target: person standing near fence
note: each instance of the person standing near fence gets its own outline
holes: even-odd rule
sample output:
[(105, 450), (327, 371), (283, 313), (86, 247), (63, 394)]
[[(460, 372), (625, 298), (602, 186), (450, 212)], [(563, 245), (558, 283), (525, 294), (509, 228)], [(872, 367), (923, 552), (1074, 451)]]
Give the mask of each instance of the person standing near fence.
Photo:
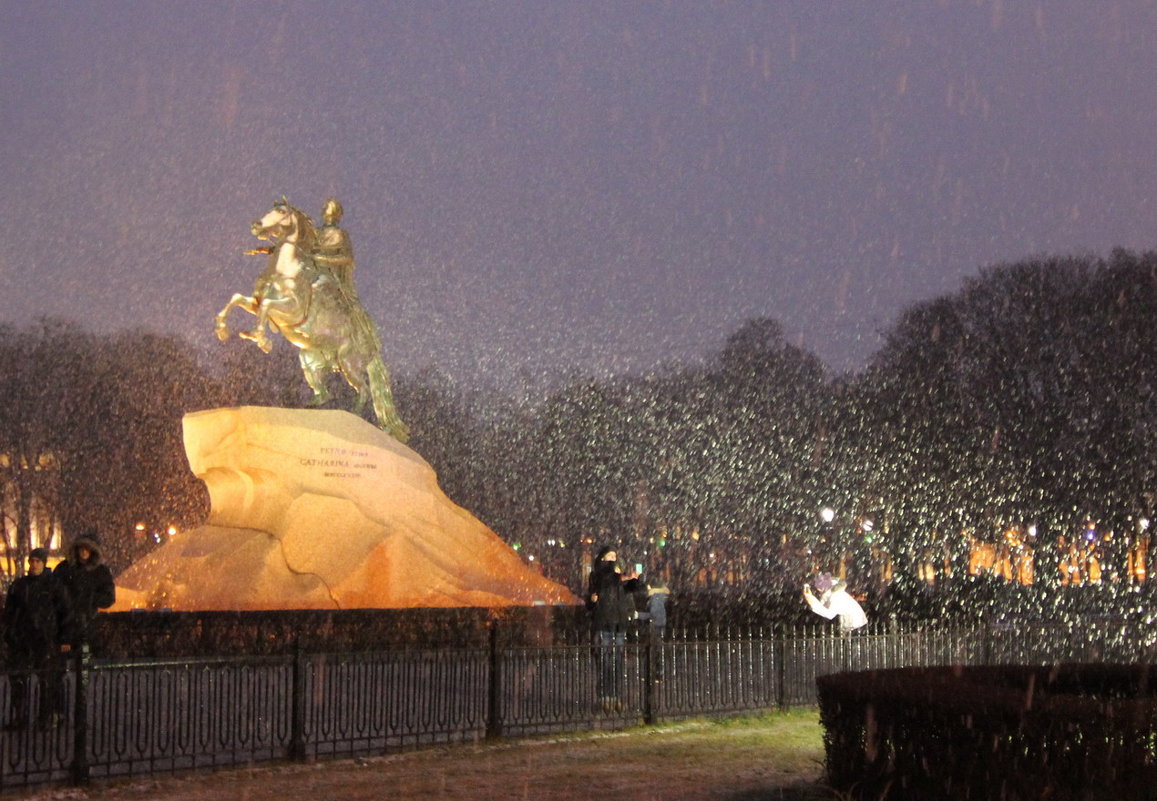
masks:
[(647, 606), (646, 619), (650, 621), (651, 638), (660, 642), (663, 638), (665, 628), (667, 624), (667, 616), (666, 605), (670, 596), (670, 590), (662, 580), (646, 581), (646, 602)]
[(89, 532), (76, 539), (71, 548), (67, 559), (56, 566), (54, 574), (67, 591), (72, 604), (74, 623), (70, 643), (76, 647), (91, 643), (97, 610), (109, 608), (115, 601), (115, 584), (109, 568), (103, 564), (99, 538), (95, 532)]
[(645, 581), (646, 599), (646, 611), (640, 614), (640, 618), (648, 621), (649, 629), (649, 644), (652, 657), (652, 676), (655, 681), (662, 681), (665, 677), (663, 642), (667, 619), (666, 605), (671, 591), (661, 579)]
[(625, 577), (617, 563), (617, 552), (612, 546), (605, 546), (599, 550), (589, 578), (586, 605), (591, 617), (599, 668), (597, 688), (600, 703), (604, 712), (611, 712), (622, 708), (621, 696), (625, 678), (625, 633), (634, 612), (633, 592), (637, 589), (637, 576), (632, 573)]
[(667, 622), (667, 613), (666, 606), (670, 596), (670, 590), (662, 580), (647, 581), (646, 589), (647, 617), (650, 624), (650, 631), (651, 639), (656, 642), (662, 642)]
[(10, 731), (27, 728), (31, 718), (30, 679), (35, 675), (41, 690), (37, 719), (41, 728), (58, 724), (63, 708), (63, 669), (61, 652), (69, 650), (68, 644), (62, 644), (72, 625), (72, 613), (70, 600), (64, 587), (46, 567), (49, 552), (43, 548), (35, 548), (29, 553), (27, 573), (12, 584), (7, 594), (3, 613), (4, 639), (8, 649), (8, 665), (14, 671), (11, 676), (10, 717), (4, 728)]
[(841, 633), (847, 634), (862, 628), (868, 622), (866, 614), (858, 602), (847, 592), (846, 583), (842, 580), (835, 580), (828, 574), (821, 574), (815, 581), (815, 590), (821, 593), (818, 598), (806, 583), (804, 587), (804, 597), (812, 611), (830, 620), (839, 617)]

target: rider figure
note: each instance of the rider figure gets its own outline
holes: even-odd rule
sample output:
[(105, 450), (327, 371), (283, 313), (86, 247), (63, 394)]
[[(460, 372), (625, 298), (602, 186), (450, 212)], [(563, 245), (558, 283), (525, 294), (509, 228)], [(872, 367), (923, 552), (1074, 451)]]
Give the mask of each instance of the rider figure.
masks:
[(324, 225), (317, 229), (317, 241), (312, 254), (314, 262), (322, 274), (329, 273), (337, 283), (343, 303), (352, 322), (365, 333), (379, 350), (381, 346), (376, 327), (360, 303), (354, 281), (355, 263), (351, 241), (347, 232), (339, 226), (344, 212), (342, 205), (336, 198), (331, 197), (324, 202), (322, 213)]
[(350, 239), (346, 231), (339, 227), (343, 212), (340, 202), (335, 198), (330, 198), (325, 201), (322, 214), (324, 223), (317, 231), (317, 244), (313, 254), (314, 261), (321, 269), (326, 270), (335, 278), (343, 291), (354, 301), (357, 297), (354, 282), (355, 263)]

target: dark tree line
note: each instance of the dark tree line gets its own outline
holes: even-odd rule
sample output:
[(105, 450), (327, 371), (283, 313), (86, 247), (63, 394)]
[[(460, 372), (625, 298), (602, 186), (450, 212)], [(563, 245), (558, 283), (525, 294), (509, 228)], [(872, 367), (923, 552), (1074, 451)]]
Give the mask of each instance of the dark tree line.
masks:
[[(1101, 557), (1122, 573), (1122, 551), (1153, 515), (1157, 451), (1153, 443), (1157, 302), (1157, 256), (1116, 251), (1109, 255), (1037, 259), (985, 269), (956, 293), (912, 306), (887, 333), (885, 345), (864, 371), (852, 376), (827, 376), (814, 356), (786, 342), (773, 320), (750, 320), (702, 365), (674, 366), (646, 375), (571, 382), (536, 408), (487, 413), (493, 446), (474, 453), (475, 485), (457, 497), (510, 539), (533, 551), (564, 579), (576, 583), (583, 552), (604, 540), (617, 542), (686, 586), (794, 591), (806, 571), (844, 566), (865, 581), (912, 579), (923, 562), (941, 578), (965, 573), (970, 540), (995, 541), (1010, 526), (1035, 532), (1038, 582), (1056, 582), (1057, 538), (1074, 536), (1089, 521), (1115, 538)], [(834, 515), (829, 523), (819, 515), (826, 506)]]
[[(1107, 258), (1088, 256), (1029, 260), (985, 269), (956, 293), (910, 307), (893, 325), (872, 362), (856, 375), (830, 376), (814, 355), (788, 342), (776, 321), (757, 319), (744, 324), (702, 363), (670, 365), (643, 375), (571, 381), (535, 405), (459, 385), (433, 370), (394, 377), (398, 405), (414, 434), (410, 444), (436, 468), (445, 491), (561, 582), (578, 587), (584, 558), (602, 542), (618, 542), (630, 561), (643, 561), (679, 585), (713, 591), (795, 591), (808, 570), (842, 567), (868, 577), (888, 563), (896, 580), (914, 575), (918, 563), (933, 558), (939, 571), (959, 576), (967, 558), (963, 531), (984, 539), (1009, 526), (1034, 525), (1042, 545), (1095, 519), (1099, 529), (1135, 534), (1154, 511), (1157, 255), (1115, 251)], [(289, 347), (268, 356), (243, 348), (229, 349), (223, 364), (206, 367), (181, 340), (139, 332), (100, 337), (56, 321), (1, 330), (0, 481), (10, 555), (26, 554), (30, 527), (39, 514), (54, 514), (68, 539), (90, 526), (105, 532), (115, 566), (123, 567), (149, 545), (132, 536), (134, 525), (187, 527), (203, 520), (208, 498), (185, 464), (179, 420), (187, 410), (245, 403), (300, 406), (306, 397)]]
[(887, 502), (896, 552), (959, 544), (948, 537), (962, 528), (991, 532), (1007, 525), (1035, 524), (1042, 544), (1080, 530), (1085, 521), (1095, 521), (1099, 530), (1117, 532), (1117, 543), (1134, 534), (1153, 514), (1155, 467), (1154, 369), (1157, 365), (1157, 340), (1153, 328), (1157, 306), (1157, 257), (1116, 251), (1106, 260), (1089, 257), (1033, 260), (986, 270), (958, 293), (909, 310), (897, 324), (873, 364), (856, 379), (868, 443), (865, 458), (879, 465), (875, 472), (890, 489)]
[[(93, 528), (108, 533), (130, 532), (138, 521), (161, 520), (185, 521), (200, 513), (203, 494), (184, 463), (179, 422), (183, 410), (209, 402), (198, 366), (183, 342), (142, 332), (99, 337), (62, 322), (48, 321), (24, 330), (7, 328), (0, 332), (0, 395), (0, 476), (9, 576), (23, 563), (33, 525), (56, 526), (70, 538)], [(123, 566), (132, 555), (128, 539), (111, 536), (105, 545), (112, 564)]]
[(220, 406), (245, 404), (300, 405), (293, 354), (283, 351), (278, 358), (261, 359), (230, 350), (221, 365), (210, 371), (183, 340), (139, 330), (99, 336), (66, 321), (44, 320), (26, 328), (0, 327), (0, 394), (0, 508), (7, 561), (0, 569), (8, 579), (22, 572), (35, 526), (43, 539), (54, 532), (64, 544), (92, 529), (103, 538), (105, 558), (114, 569), (123, 569), (162, 539), (170, 526), (183, 529), (204, 521), (208, 510), (208, 496), (202, 483), (190, 473), (183, 448), (181, 418), (187, 412)]

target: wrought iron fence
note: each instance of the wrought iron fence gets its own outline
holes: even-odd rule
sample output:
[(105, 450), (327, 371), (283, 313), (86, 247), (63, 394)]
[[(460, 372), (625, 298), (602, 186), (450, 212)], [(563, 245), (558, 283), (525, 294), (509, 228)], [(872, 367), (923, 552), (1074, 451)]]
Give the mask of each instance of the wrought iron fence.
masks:
[[(293, 654), (185, 659), (93, 660), (85, 653), (77, 656), (64, 679), (66, 717), (59, 725), (4, 732), (0, 739), (0, 791), (28, 785), (215, 768), (281, 760), (306, 760), (382, 753), (425, 745), (598, 728), (614, 728), (693, 716), (726, 715), (816, 703), (815, 677), (845, 670), (945, 664), (1043, 664), (1072, 661), (1136, 662), (1152, 658), (1154, 637), (1148, 625), (1112, 621), (1073, 623), (1024, 622), (968, 629), (872, 626), (861, 633), (839, 637), (826, 628), (801, 627), (679, 636), (658, 641), (636, 636), (620, 647), (565, 644), (505, 645), (493, 630), (489, 645), (400, 649), (363, 653), (309, 652), (299, 647)], [(0, 712), (10, 708), (12, 673), (0, 673)], [(600, 696), (600, 669), (609, 664), (615, 675), (612, 697)], [(35, 675), (30, 680), (33, 705), (39, 704), (40, 683)]]

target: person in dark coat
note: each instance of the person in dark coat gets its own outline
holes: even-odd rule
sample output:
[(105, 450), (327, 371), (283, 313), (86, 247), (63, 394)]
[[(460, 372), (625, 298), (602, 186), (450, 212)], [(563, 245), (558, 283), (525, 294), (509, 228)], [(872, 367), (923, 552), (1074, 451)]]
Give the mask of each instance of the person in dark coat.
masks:
[(663, 641), (667, 620), (666, 605), (670, 596), (670, 589), (660, 579), (653, 582), (648, 582), (646, 587), (647, 603), (647, 620), (649, 620), (652, 640), (659, 642)]
[(102, 561), (100, 542), (94, 531), (76, 538), (70, 549), (68, 558), (56, 566), (54, 574), (67, 591), (72, 602), (73, 616), (73, 628), (69, 643), (75, 647), (85, 644), (90, 644), (93, 632), (93, 623), (98, 610), (110, 607), (115, 601), (115, 584), (110, 570)]
[(72, 626), (72, 607), (65, 588), (46, 567), (49, 552), (41, 547), (30, 551), (27, 573), (12, 584), (7, 594), (3, 615), (4, 640), (8, 650), (8, 665), (11, 671), (10, 717), (4, 729), (15, 730), (26, 728), (31, 718), (30, 678), (35, 675), (41, 688), (38, 721), (41, 726), (51, 726), (59, 723), (63, 705), (62, 649), (68, 650), (65, 640)]
[(598, 652), (599, 669), (597, 692), (604, 711), (621, 708), (621, 697), (625, 676), (625, 637), (627, 628), (634, 615), (634, 601), (632, 593), (637, 589), (637, 576), (630, 574), (625, 577), (617, 563), (617, 553), (612, 546), (604, 546), (598, 553), (589, 578), (586, 604), (591, 616), (594, 643)]

